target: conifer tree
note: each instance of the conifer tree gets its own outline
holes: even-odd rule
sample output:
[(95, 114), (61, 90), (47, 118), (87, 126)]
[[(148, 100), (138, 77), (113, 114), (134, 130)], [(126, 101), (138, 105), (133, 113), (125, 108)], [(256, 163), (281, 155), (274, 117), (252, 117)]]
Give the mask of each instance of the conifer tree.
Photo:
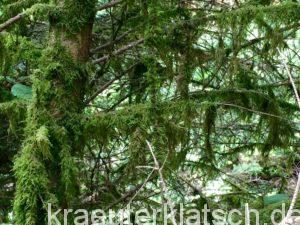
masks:
[[(171, 199), (177, 204), (184, 202), (189, 205), (217, 207), (220, 201), (224, 207), (241, 207), (243, 202), (250, 201), (262, 208), (264, 194), (275, 192), (282, 193), (287, 191), (287, 177), (292, 176), (295, 164), (299, 163), (299, 110), (288, 74), (290, 74), (299, 90), (299, 34), (300, 4), (294, 1), (252, 0), (221, 1), (175, 0), (160, 1), (150, 0), (114, 0), (110, 1), (82, 0), (0, 0), (0, 185), (0, 216), (4, 222), (13, 210), (13, 222), (17, 225), (38, 225), (47, 224), (47, 212), (48, 202), (55, 209), (82, 208), (119, 208), (131, 202), (135, 208), (141, 205), (154, 207), (165, 199)], [(241, 158), (249, 158), (258, 168), (259, 185), (253, 181), (240, 183), (241, 177), (254, 175), (254, 169), (238, 175), (234, 173), (246, 162)], [(210, 182), (221, 177), (231, 191), (227, 196), (210, 195), (204, 191)], [(280, 186), (271, 182), (275, 179), (280, 180)], [(159, 188), (163, 176), (165, 187)], [(163, 166), (159, 170), (152, 169), (158, 165)]]

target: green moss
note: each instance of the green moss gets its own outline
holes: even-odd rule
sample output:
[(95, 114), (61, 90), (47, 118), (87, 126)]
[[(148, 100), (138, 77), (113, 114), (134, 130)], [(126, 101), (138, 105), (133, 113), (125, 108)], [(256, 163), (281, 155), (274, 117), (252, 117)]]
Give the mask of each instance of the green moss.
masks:
[(14, 134), (15, 132), (16, 134), (17, 130), (23, 130), (23, 126), (26, 114), (26, 112), (27, 102), (22, 101), (18, 100), (14, 100), (16, 101), (11, 101), (4, 103), (0, 103), (0, 115), (6, 116), (8, 118), (9, 122), (9, 132)]
[[(16, 225), (39, 225), (44, 223), (45, 207), (49, 201), (57, 207), (71, 206), (76, 203), (79, 187), (77, 177), (81, 169), (77, 164), (87, 141), (104, 149), (101, 154), (108, 150), (126, 147), (119, 168), (114, 171), (112, 180), (117, 179), (120, 172), (129, 174), (127, 180), (132, 184), (145, 176), (135, 170), (138, 165), (151, 163), (152, 159), (145, 144), (146, 140), (151, 140), (160, 163), (166, 161), (164, 173), (192, 162), (184, 160), (189, 153), (199, 156), (199, 162), (193, 168), (210, 173), (202, 179), (209, 179), (218, 172), (214, 165), (214, 158), (218, 159), (221, 147), (214, 143), (216, 136), (215, 124), (224, 126), (231, 125), (230, 119), (234, 118), (234, 124), (245, 123), (251, 120), (254, 124), (260, 120), (253, 137), (263, 143), (244, 146), (235, 146), (228, 154), (233, 162), (239, 152), (257, 148), (266, 155), (273, 149), (279, 147), (287, 148), (293, 138), (292, 128), (295, 124), (287, 119), (298, 109), (294, 105), (278, 100), (273, 93), (260, 89), (256, 83), (257, 74), (251, 74), (249, 70), (244, 69), (237, 51), (247, 39), (245, 35), (253, 24), (257, 25), (271, 43), (271, 48), (276, 48), (283, 40), (283, 35), (279, 33), (278, 23), (290, 23), (299, 19), (299, 5), (294, 3), (267, 6), (251, 5), (218, 14), (214, 17), (222, 30), (221, 35), (214, 25), (211, 31), (208, 26), (206, 13), (174, 8), (172, 3), (151, 1), (149, 11), (147, 5), (143, 5), (143, 14), (146, 18), (147, 30), (138, 28), (139, 36), (146, 34), (146, 51), (142, 50), (140, 54), (151, 53), (144, 60), (149, 68), (146, 74), (148, 85), (144, 92), (150, 103), (130, 105), (113, 112), (105, 112), (90, 116), (84, 116), (84, 96), (89, 91), (86, 86), (88, 78), (87, 66), (76, 61), (68, 48), (79, 43), (81, 32), (94, 18), (96, 0), (71, 0), (50, 2), (40, 1), (38, 5), (32, 0), (15, 2), (15, 9), (19, 12), (23, 7), (31, 6), (26, 12), (34, 20), (39, 20), (49, 16), (51, 36), (47, 46), (42, 50), (28, 40), (17, 35), (6, 36), (0, 39), (0, 58), (1, 70), (11, 72), (13, 67), (21, 60), (30, 60), (30, 72), (33, 94), (32, 99), (21, 109), (16, 101), (0, 105), (0, 112), (10, 117), (11, 128), (16, 129), (27, 115), (25, 134), (26, 138), (15, 162), (15, 171), (18, 182), (15, 203)], [(194, 72), (201, 67), (201, 75), (213, 86), (191, 93), (189, 89), (200, 90), (199, 86), (190, 88)], [(197, 45), (201, 31), (205, 32), (209, 29), (208, 36), (224, 36), (224, 40), (219, 40), (219, 46), (208, 46)], [(174, 97), (174, 79), (178, 73), (184, 75), (185, 82), (176, 87), (182, 92), (180, 97)], [(115, 72), (124, 64), (130, 64), (134, 54), (123, 62), (110, 64), (111, 71)], [(132, 7), (137, 11), (136, 6), (128, 4), (128, 8), (124, 7), (124, 27), (128, 25), (127, 17)], [(111, 192), (110, 200), (121, 197), (118, 192), (123, 188), (120, 184), (120, 190)], [(229, 64), (229, 76), (221, 77), (227, 70), (227, 60)], [(161, 64), (168, 65), (166, 71), (157, 64), (158, 59)], [(169, 96), (169, 92), (172, 96), (172, 101), (161, 101)], [(229, 135), (221, 128), (227, 142)], [(217, 71), (215, 61), (222, 66)], [(137, 25), (141, 17), (134, 18)], [(233, 36), (228, 42), (226, 35)], [(120, 82), (127, 81), (125, 75)], [(215, 160), (221, 165), (224, 161)], [(102, 35), (106, 37), (105, 28)], [(268, 23), (272, 24), (269, 30)], [(207, 37), (207, 42), (212, 41)]]
[(235, 21), (244, 21), (243, 25), (248, 23), (248, 24), (256, 18), (263, 17), (272, 21), (279, 21), (283, 23), (288, 23), (294, 21), (298, 21), (300, 17), (299, 15), (300, 7), (299, 3), (291, 2), (292, 1), (281, 4), (265, 6), (247, 5), (236, 10), (233, 10), (229, 12), (224, 12), (216, 15), (217, 21), (222, 25), (226, 26), (231, 23)]
[[(30, 132), (35, 135), (29, 137), (23, 144), (22, 152), (18, 158), (16, 159), (14, 168), (16, 177), (18, 179), (16, 197), (14, 202), (15, 220), (16, 224), (20, 224), (33, 225), (37, 224), (37, 221), (41, 221), (41, 217), (45, 214), (47, 207), (46, 203), (50, 202), (54, 204), (56, 201), (54, 196), (49, 191), (49, 187), (50, 183), (45, 162), (44, 160), (52, 158), (50, 153), (51, 145), (49, 139), (48, 129), (43, 126), (36, 130), (36, 132)], [(39, 214), (40, 210), (44, 212), (44, 214)]]
[[(77, 119), (80, 114), (82, 109), (83, 96), (79, 97), (84, 89), (84, 82), (80, 83), (80, 81), (86, 74), (84, 67), (77, 62), (75, 62), (65, 48), (58, 44), (44, 49), (42, 55), (38, 62), (39, 66), (35, 72), (32, 79), (33, 85), (33, 97), (29, 105), (27, 117), (27, 123), (25, 135), (27, 138), (23, 144), (22, 150), (15, 162), (15, 171), (18, 182), (14, 210), (16, 214), (16, 220), (17, 224), (31, 225), (42, 224), (41, 218), (36, 217), (40, 214), (45, 216), (45, 204), (55, 201), (59, 206), (65, 204), (71, 204), (76, 201), (76, 194), (78, 190), (76, 179), (78, 170), (75, 161), (75, 157), (76, 151), (81, 144), (79, 142), (81, 134), (81, 126)], [(59, 178), (57, 172), (62, 175)], [(78, 84), (83, 85), (78, 88)]]
[[(153, 124), (156, 124), (155, 129), (159, 130), (159, 136), (166, 141), (163, 143), (168, 143), (174, 147), (185, 143), (186, 126), (175, 126), (175, 124), (185, 124), (185, 117), (188, 111), (189, 119), (193, 123), (198, 117), (203, 123), (203, 131), (205, 139), (204, 144), (204, 149), (206, 149), (206, 156), (212, 159), (213, 157), (212, 145), (210, 141), (213, 131), (214, 122), (218, 117), (217, 109), (228, 109), (227, 103), (233, 105), (229, 111), (244, 115), (244, 120), (255, 119), (253, 111), (262, 112), (259, 118), (263, 121), (261, 129), (265, 128), (269, 131), (265, 137), (265, 144), (260, 146), (260, 150), (265, 153), (269, 152), (275, 147), (286, 146), (293, 137), (292, 128), (295, 124), (289, 122), (285, 115), (286, 110), (292, 110), (289, 108), (281, 107), (276, 100), (260, 92), (245, 89), (233, 90), (225, 90), (195, 93), (191, 95), (195, 99), (192, 101), (162, 102), (157, 107), (150, 104), (141, 104), (127, 107), (116, 112), (101, 114), (83, 121), (85, 125), (85, 135), (87, 139), (90, 138), (98, 140), (105, 145), (105, 142), (101, 141), (105, 137), (106, 140), (119, 134), (126, 135), (136, 133), (138, 129), (144, 132), (139, 132), (141, 140), (146, 140), (144, 138), (155, 134), (144, 134), (152, 129)], [(243, 109), (250, 109), (250, 111), (245, 110)], [(294, 108), (294, 112), (298, 109)], [(160, 116), (153, 116), (155, 114)]]
[(214, 153), (213, 147), (211, 141), (211, 136), (212, 136), (216, 118), (217, 118), (217, 107), (213, 105), (210, 105), (206, 110), (205, 114), (203, 132), (204, 130), (205, 140), (205, 156), (208, 160), (208, 162), (214, 163), (215, 158)]
[(71, 36), (79, 33), (84, 26), (92, 21), (96, 13), (95, 8), (96, 0), (90, 0), (86, 1), (82, 0), (77, 1), (71, 0), (65, 0), (62, 7), (60, 1), (53, 0), (54, 4), (57, 5), (56, 9), (52, 11), (50, 15), (51, 21), (56, 28), (57, 29), (65, 30)]

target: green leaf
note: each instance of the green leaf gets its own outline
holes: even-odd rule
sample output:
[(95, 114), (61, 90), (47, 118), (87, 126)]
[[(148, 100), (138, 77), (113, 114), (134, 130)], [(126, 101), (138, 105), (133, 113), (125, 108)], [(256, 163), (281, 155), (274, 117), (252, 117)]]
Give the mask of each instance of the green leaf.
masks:
[(264, 201), (264, 205), (266, 206), (277, 203), (288, 200), (289, 198), (290, 197), (286, 194), (274, 194), (276, 195), (269, 196), (265, 196), (263, 200)]
[(20, 84), (16, 84), (12, 86), (11, 93), (16, 97), (22, 99), (31, 99), (32, 95), (32, 88), (28, 86)]

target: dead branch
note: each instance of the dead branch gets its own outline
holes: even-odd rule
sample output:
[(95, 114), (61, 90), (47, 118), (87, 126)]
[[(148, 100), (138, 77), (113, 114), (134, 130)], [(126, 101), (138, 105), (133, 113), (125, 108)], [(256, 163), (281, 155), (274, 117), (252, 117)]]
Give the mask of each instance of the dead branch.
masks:
[(137, 46), (138, 45), (143, 43), (144, 41), (143, 37), (142, 39), (140, 39), (136, 41), (132, 42), (129, 44), (115, 51), (110, 55), (106, 55), (100, 58), (93, 61), (93, 64), (103, 63), (110, 59), (111, 57), (120, 55), (127, 51), (128, 50)]
[(285, 69), (289, 77), (290, 82), (293, 88), (294, 93), (295, 95), (296, 101), (298, 105), (300, 111), (300, 100), (299, 93), (298, 93), (296, 85), (290, 70), (288, 66), (287, 59), (287, 58), (279, 49), (278, 51), (279, 53), (284, 60), (282, 61), (284, 62), (282, 62)]
[(107, 48), (112, 46), (114, 44), (120, 41), (124, 38), (130, 33), (131, 33), (132, 30), (130, 30), (122, 34), (114, 40), (104, 44), (96, 48), (91, 50), (92, 53), (95, 53)]
[(153, 168), (158, 172), (160, 180), (161, 191), (162, 195), (162, 200), (164, 200), (165, 199), (167, 204), (170, 208), (172, 217), (171, 218), (173, 225), (177, 225), (174, 214), (177, 213), (173, 211), (173, 204), (171, 200), (166, 195), (167, 190), (167, 186), (163, 176), (162, 170), (166, 161), (165, 161), (163, 165), (161, 167), (154, 153), (152, 146), (149, 141), (146, 141), (148, 147), (150, 151), (153, 158), (155, 167)]
[[(286, 216), (280, 223), (280, 225), (292, 224), (288, 221), (292, 218), (292, 215), (295, 205), (299, 192), (300, 186), (300, 172), (298, 175), (298, 178), (296, 186), (291, 203), (288, 211)], [(283, 59), (283, 65), (289, 77), (290, 82), (293, 88), (294, 93), (295, 95), (296, 101), (300, 111), (300, 99), (298, 91), (296, 86), (292, 75), (290, 70), (288, 66), (288, 60), (286, 56), (278, 49), (278, 51), (280, 55)]]
[(19, 13), (19, 14), (12, 18), (11, 18), (5, 22), (0, 25), (0, 32), (4, 31), (5, 30), (18, 21), (23, 18), (26, 14), (24, 11), (23, 13)]
[(123, 1), (121, 0), (113, 0), (103, 5), (98, 8), (98, 11), (101, 11), (106, 9), (111, 8), (121, 3)]

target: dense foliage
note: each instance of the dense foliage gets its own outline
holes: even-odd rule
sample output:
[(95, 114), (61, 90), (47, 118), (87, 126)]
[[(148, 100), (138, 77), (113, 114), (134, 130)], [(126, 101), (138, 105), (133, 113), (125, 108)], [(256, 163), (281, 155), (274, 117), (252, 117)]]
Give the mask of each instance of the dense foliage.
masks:
[[(300, 4), (294, 1), (278, 0), (238, 0), (232, 1), (206, 0), (168, 0), (164, 1), (144, 0), (126, 0), (109, 2), (90, 0), (0, 0), (0, 145), (0, 223), (11, 220), (18, 225), (40, 225), (46, 222), (47, 203), (51, 202), (57, 208), (89, 208), (116, 209), (131, 203), (133, 207), (156, 207), (165, 199), (171, 199), (176, 205), (183, 203), (188, 207), (194, 206), (202, 208), (205, 203), (211, 208), (241, 208), (246, 201), (266, 213), (292, 193), (294, 179), (300, 159), (300, 117), (294, 90), (289, 78), (291, 74), (299, 93), (299, 52)], [(151, 143), (165, 179), (167, 190), (161, 190), (159, 173), (153, 167), (155, 162), (146, 141)]]

